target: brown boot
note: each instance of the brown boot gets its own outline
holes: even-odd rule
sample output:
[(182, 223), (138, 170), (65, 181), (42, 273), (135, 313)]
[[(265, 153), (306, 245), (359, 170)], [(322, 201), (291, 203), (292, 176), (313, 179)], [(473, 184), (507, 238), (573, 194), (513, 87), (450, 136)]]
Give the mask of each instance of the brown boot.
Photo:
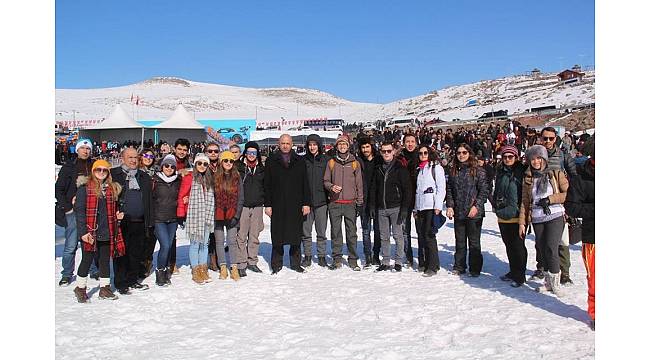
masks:
[(89, 302), (89, 300), (86, 291), (86, 287), (82, 288), (79, 287), (75, 287), (74, 292), (74, 293), (79, 303), (84, 303)]
[(171, 273), (175, 275), (178, 274), (179, 274), (179, 269), (177, 268), (175, 263), (173, 263), (169, 265)]
[(216, 254), (212, 253), (214, 254), (210, 254), (210, 259), (209, 257), (210, 262), (209, 265), (209, 269), (216, 272), (217, 270), (218, 272), (218, 267), (217, 263)]
[(231, 271), (230, 273), (231, 277), (234, 281), (238, 281), (240, 279), (239, 272), (236, 264), (231, 266)]
[(203, 277), (205, 282), (207, 283), (212, 282), (212, 280), (209, 274), (208, 267), (207, 263), (203, 265), (201, 265), (202, 269)]
[(192, 280), (198, 284), (202, 285), (203, 283), (204, 285), (204, 281), (202, 277), (199, 269), (198, 266), (196, 267), (192, 267)]
[(111, 289), (110, 285), (107, 285), (100, 287), (99, 294), (99, 299), (103, 299), (114, 300), (118, 299), (118, 296), (114, 294), (112, 290)]
[(220, 272), (219, 279), (223, 280), (227, 279), (228, 275), (228, 273), (227, 268), (225, 264), (221, 264), (223, 265), (220, 265)]

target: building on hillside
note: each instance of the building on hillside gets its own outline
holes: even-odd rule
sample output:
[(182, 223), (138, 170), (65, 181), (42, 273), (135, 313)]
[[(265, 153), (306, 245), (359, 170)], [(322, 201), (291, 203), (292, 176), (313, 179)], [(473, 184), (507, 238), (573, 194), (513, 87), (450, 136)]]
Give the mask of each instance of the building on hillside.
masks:
[(541, 77), (541, 73), (540, 69), (536, 68), (534, 68), (531, 72), (530, 74), (533, 79), (539, 79)]
[(557, 75), (557, 76), (562, 84), (568, 84), (576, 82), (581, 82), (583, 77), (585, 74), (581, 72), (567, 69), (558, 74)]
[(582, 70), (580, 65), (577, 64), (573, 66), (571, 70), (578, 72), (581, 72)]

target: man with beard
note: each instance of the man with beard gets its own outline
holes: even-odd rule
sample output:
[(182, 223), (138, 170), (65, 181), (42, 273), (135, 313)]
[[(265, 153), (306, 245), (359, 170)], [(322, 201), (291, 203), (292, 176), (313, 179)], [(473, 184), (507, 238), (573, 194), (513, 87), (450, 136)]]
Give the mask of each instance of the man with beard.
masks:
[[(363, 169), (363, 177), (364, 199), (366, 199), (361, 214), (361, 221), (363, 245), (365, 260), (364, 268), (368, 268), (372, 265), (380, 265), (379, 253), (381, 249), (381, 241), (379, 231), (379, 226), (377, 220), (377, 213), (370, 214), (370, 206), (368, 205), (369, 191), (372, 180), (373, 182), (376, 167), (381, 165), (381, 157), (379, 156), (371, 138), (365, 137), (359, 138), (359, 154)], [(373, 232), (374, 244), (371, 243), (370, 234), (371, 228)]]
[(337, 151), (335, 157), (329, 160), (324, 175), (324, 185), (329, 193), (329, 203), (328, 207), (331, 229), (333, 263), (329, 269), (335, 270), (342, 267), (342, 257), (343, 235), (341, 227), (341, 220), (345, 221), (346, 242), (348, 253), (348, 265), (354, 271), (360, 271), (356, 249), (357, 245), (356, 218), (360, 215), (363, 204), (363, 183), (361, 166), (354, 155), (350, 153), (350, 141), (347, 135), (340, 135), (337, 139), (335, 145)]
[(148, 233), (147, 229), (153, 225), (152, 217), (152, 187), (151, 178), (143, 171), (138, 169), (138, 152), (132, 148), (125, 148), (122, 153), (123, 166), (111, 169), (111, 174), (113, 181), (118, 182), (122, 187), (119, 202), (121, 206), (120, 211), (125, 214), (121, 224), (122, 233), (126, 247), (126, 255), (114, 259), (114, 283), (120, 294), (130, 294), (129, 289), (148, 290), (148, 285), (139, 283), (138, 276), (144, 272), (143, 260), (145, 255), (145, 238)]
[(264, 182), (265, 192), (265, 212), (271, 219), (271, 235), (272, 245), (271, 266), (272, 274), (276, 274), (281, 270), (283, 263), (284, 245), (290, 245), (290, 265), (292, 270), (301, 273), (305, 271), (300, 265), (300, 249), (303, 219), (310, 211), (311, 199), (305, 161), (292, 150), (293, 143), (290, 135), (284, 133), (279, 139), (279, 151), (271, 155), (267, 160)]
[(307, 151), (303, 158), (305, 159), (307, 175), (312, 202), (312, 206), (309, 213), (304, 219), (302, 231), (302, 240), (304, 256), (301, 266), (306, 267), (311, 266), (312, 254), (312, 228), (315, 227), (317, 239), (317, 249), (318, 265), (322, 267), (327, 267), (326, 256), (326, 236), (328, 200), (324, 185), (324, 176), (326, 167), (330, 157), (323, 152), (322, 145), (322, 141), (319, 135), (315, 134), (310, 134), (307, 138), (306, 145)]
[[(176, 167), (177, 171), (181, 176), (185, 176), (192, 171), (191, 165), (188, 154), (189, 153), (190, 143), (188, 139), (180, 138), (175, 141), (174, 150), (174, 155), (176, 159)], [(175, 235), (170, 249), (169, 262), (169, 269), (172, 274), (178, 274), (179, 270), (176, 266), (176, 237)], [(183, 219), (179, 219), (179, 226), (183, 227), (184, 222)]]
[[(410, 132), (403, 137), (404, 146), (399, 157), (397, 159), (408, 171), (411, 184), (411, 189), (415, 189), (417, 177), (416, 167), (419, 161), (417, 151), (417, 137)], [(402, 225), (404, 244), (404, 250), (406, 254), (406, 260), (405, 267), (410, 268), (417, 269), (413, 262), (413, 253), (411, 241), (411, 217), (415, 201), (415, 192), (412, 191), (408, 200), (408, 211)], [(423, 264), (423, 251), (418, 251), (419, 264)]]
[(89, 139), (80, 139), (76, 145), (77, 158), (64, 164), (60, 170), (55, 185), (55, 196), (57, 201), (55, 211), (55, 224), (65, 228), (65, 240), (62, 258), (62, 266), (61, 279), (58, 286), (66, 286), (70, 284), (73, 275), (75, 264), (75, 256), (79, 239), (76, 224), (76, 218), (73, 208), (74, 200), (77, 190), (77, 178), (80, 176), (89, 176), (93, 161), (90, 157), (92, 145)]

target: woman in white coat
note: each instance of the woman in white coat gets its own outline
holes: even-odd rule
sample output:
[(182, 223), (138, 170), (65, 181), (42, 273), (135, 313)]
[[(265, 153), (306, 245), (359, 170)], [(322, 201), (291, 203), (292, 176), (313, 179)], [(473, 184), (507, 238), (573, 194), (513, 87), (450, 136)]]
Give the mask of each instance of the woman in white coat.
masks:
[(418, 254), (420, 266), (424, 270), (423, 277), (430, 277), (436, 274), (440, 267), (437, 242), (434, 227), (434, 216), (440, 216), (446, 193), (446, 183), (444, 170), (440, 164), (437, 153), (425, 145), (420, 145), (417, 151), (418, 153), (419, 164), (417, 167), (417, 183), (415, 199), (414, 215), (416, 222), (416, 228), (418, 236)]

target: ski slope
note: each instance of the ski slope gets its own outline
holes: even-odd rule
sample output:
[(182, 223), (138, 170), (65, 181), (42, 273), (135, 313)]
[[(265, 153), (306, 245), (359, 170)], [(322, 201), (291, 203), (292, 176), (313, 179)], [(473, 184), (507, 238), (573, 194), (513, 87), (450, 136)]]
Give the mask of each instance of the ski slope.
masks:
[[(271, 276), (268, 267), (271, 249), (268, 217), (264, 216), (265, 228), (260, 237), (260, 265), (264, 274), (251, 273), (238, 282), (217, 279), (216, 273), (210, 272), (213, 282), (202, 286), (192, 282), (187, 254), (188, 244), (183, 230), (178, 230), (178, 262), (182, 267), (179, 274), (172, 277), (172, 287), (158, 288), (153, 274), (145, 280), (151, 289), (122, 296), (116, 301), (98, 300), (98, 281), (89, 279), (90, 304), (78, 304), (73, 293), (74, 286), (56, 287), (55, 350), (57, 359), (333, 359), (482, 359), (594, 359), (595, 338), (586, 313), (586, 274), (580, 254), (580, 245), (571, 245), (571, 276), (575, 285), (566, 288), (567, 295), (561, 299), (534, 291), (542, 281), (528, 281), (525, 286), (515, 289), (497, 278), (508, 271), (507, 258), (494, 213), (488, 212), (484, 220), (481, 240), (484, 259), (483, 273), (479, 278), (457, 277), (449, 274), (453, 261), (454, 242), (453, 223), (447, 222), (437, 235), (442, 270), (433, 278), (423, 278), (420, 273), (410, 270), (399, 273), (375, 273), (371, 270), (353, 271), (346, 266), (334, 272), (314, 265), (302, 275), (288, 269), (288, 251), (285, 251), (285, 268), (277, 275)], [(53, 281), (59, 282), (61, 266), (62, 239), (57, 239)], [(529, 275), (535, 267), (534, 235), (526, 239)], [(362, 255), (361, 230), (358, 221), (358, 252)], [(417, 249), (417, 236), (413, 225), (413, 248)], [(78, 249), (76, 267), (82, 257)]]

